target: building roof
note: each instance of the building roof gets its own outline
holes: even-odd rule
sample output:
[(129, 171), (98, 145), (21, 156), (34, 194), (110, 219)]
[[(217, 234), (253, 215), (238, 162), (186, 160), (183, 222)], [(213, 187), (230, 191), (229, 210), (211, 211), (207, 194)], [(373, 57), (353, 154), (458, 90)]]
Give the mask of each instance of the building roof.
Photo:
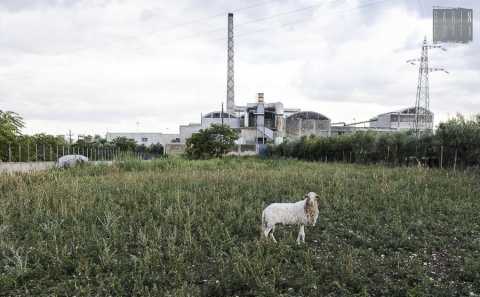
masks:
[[(389, 112), (379, 115), (394, 114), (399, 114), (397, 113), (404, 114), (415, 114), (416, 109), (414, 108), (416, 107), (410, 107), (396, 111)], [(426, 113), (429, 114), (434, 114), (429, 110), (427, 110), (421, 107), (419, 109), (422, 114)]]
[(311, 111), (305, 111), (301, 112), (298, 112), (293, 114), (287, 117), (289, 118), (286, 119), (292, 119), (315, 120), (330, 120), (329, 118), (319, 113)]
[[(378, 117), (391, 114), (415, 114), (416, 109), (414, 108), (416, 107), (409, 107), (400, 110), (384, 113), (380, 114), (375, 117), (371, 119), (371, 121), (378, 120)], [(420, 108), (420, 113), (418, 114), (429, 114), (433, 115), (433, 112), (432, 112), (421, 107)]]

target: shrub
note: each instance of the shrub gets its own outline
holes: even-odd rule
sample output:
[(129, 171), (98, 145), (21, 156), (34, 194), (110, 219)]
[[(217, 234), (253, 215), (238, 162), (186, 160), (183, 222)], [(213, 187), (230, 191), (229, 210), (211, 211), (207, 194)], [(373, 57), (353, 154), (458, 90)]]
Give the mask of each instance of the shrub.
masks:
[(204, 159), (214, 157), (221, 157), (234, 147), (235, 142), (238, 138), (237, 132), (233, 129), (227, 126), (213, 124), (210, 128), (200, 130), (198, 133), (193, 134), (192, 137), (187, 140), (186, 147), (186, 155), (192, 159)]

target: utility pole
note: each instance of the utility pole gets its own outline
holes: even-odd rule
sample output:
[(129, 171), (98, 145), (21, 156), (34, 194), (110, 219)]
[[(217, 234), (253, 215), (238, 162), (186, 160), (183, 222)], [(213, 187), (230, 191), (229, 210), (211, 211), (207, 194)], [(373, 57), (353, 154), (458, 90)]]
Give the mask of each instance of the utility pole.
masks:
[(224, 104), (222, 101), (221, 106), (221, 121), (223, 127), (224, 125), (223, 115), (224, 111)]
[(69, 143), (71, 146), (72, 142), (72, 133), (70, 129), (68, 134), (69, 138)]
[(411, 59), (406, 62), (412, 65), (416, 65), (416, 62), (419, 62), (419, 70), (417, 88), (415, 106), (414, 132), (418, 136), (421, 130), (433, 130), (433, 115), (430, 111), (429, 102), (430, 104), (429, 87), (429, 72), (442, 71), (448, 74), (449, 72), (443, 68), (433, 67), (429, 67), (429, 49), (439, 49), (446, 51), (444, 47), (440, 45), (431, 45), (427, 43), (427, 39), (425, 36), (422, 46), (421, 58), (417, 59)]

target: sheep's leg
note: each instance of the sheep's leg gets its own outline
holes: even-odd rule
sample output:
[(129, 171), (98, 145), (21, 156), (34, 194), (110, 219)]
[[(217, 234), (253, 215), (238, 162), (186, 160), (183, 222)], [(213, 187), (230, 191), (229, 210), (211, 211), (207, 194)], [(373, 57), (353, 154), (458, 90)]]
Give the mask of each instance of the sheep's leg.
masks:
[(270, 231), (270, 236), (272, 240), (276, 243), (277, 242), (273, 234), (273, 230), (274, 232), (273, 227), (271, 233)]
[(301, 225), (300, 228), (297, 238), (297, 243), (299, 244), (301, 242), (305, 242), (305, 236), (304, 225)]
[(263, 233), (264, 231), (264, 235), (266, 239), (267, 237), (267, 240), (270, 233), (271, 233), (273, 228), (268, 226), (264, 229)]

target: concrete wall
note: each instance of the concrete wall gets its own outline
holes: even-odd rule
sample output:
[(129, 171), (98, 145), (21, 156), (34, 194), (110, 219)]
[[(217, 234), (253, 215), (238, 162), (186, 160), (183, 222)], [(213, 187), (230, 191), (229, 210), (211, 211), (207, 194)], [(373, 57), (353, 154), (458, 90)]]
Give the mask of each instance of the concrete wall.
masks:
[[(370, 123), (370, 127), (374, 128), (387, 129), (407, 130), (415, 128), (415, 114), (391, 113), (383, 114), (378, 116), (376, 121)], [(433, 125), (433, 115), (426, 115), (428, 121), (424, 123), (419, 126), (420, 129), (432, 129)], [(423, 114), (419, 116), (424, 116)]]
[[(222, 119), (220, 118), (204, 118), (206, 117), (202, 118), (202, 129), (209, 128), (212, 124), (216, 124), (221, 125), (222, 123)], [(240, 128), (240, 118), (223, 118), (223, 121), (224, 125), (227, 125), (232, 128), (236, 129)]]
[[(23, 172), (23, 173), (47, 170), (55, 167), (55, 162), (0, 162), (0, 173), (8, 173)], [(103, 164), (110, 165), (114, 163), (111, 161), (90, 161), (89, 164), (98, 165)]]
[(185, 151), (186, 145), (181, 143), (170, 143), (165, 146), (165, 153), (169, 155), (176, 155), (183, 154)]
[(186, 140), (192, 136), (192, 134), (198, 132), (201, 128), (202, 130), (201, 124), (190, 124), (188, 125), (181, 125), (180, 128), (180, 142), (182, 143), (186, 143)]
[(235, 142), (238, 144), (254, 144), (256, 143), (256, 139), (257, 133), (256, 128), (242, 128), (240, 132), (239, 139)]
[(54, 167), (55, 166), (55, 162), (7, 162), (3, 163), (0, 163), (0, 173), (4, 173), (25, 172), (29, 172), (46, 170)]
[(304, 136), (312, 135), (323, 136), (329, 136), (330, 126), (330, 120), (303, 119), (297, 119), (287, 118), (286, 123), (286, 136), (290, 138), (296, 138)]
[(140, 133), (142, 132), (134, 133), (121, 133), (123, 132), (116, 133), (112, 133), (108, 132), (106, 135), (107, 141), (111, 141), (116, 138), (120, 137), (124, 137), (135, 140), (137, 144), (141, 145), (142, 144), (148, 146), (159, 143), (165, 147), (166, 144), (177, 138), (181, 138), (179, 134), (174, 134), (152, 133)]

